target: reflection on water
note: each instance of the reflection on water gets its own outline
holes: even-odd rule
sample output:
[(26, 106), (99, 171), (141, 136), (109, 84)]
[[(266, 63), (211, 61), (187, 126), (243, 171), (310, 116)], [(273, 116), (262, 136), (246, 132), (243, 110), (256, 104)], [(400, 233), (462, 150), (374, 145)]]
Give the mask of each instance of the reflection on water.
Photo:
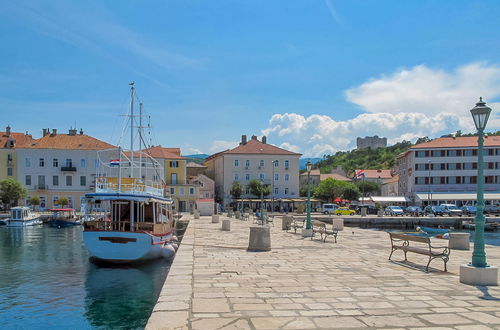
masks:
[(0, 227), (0, 329), (22, 328), (54, 328), (77, 329), (104, 328), (142, 328), (146, 324), (170, 265), (168, 261), (161, 260), (136, 267), (113, 267), (98, 265), (89, 262), (87, 250), (83, 247), (81, 226), (61, 229), (45, 227), (11, 228)]

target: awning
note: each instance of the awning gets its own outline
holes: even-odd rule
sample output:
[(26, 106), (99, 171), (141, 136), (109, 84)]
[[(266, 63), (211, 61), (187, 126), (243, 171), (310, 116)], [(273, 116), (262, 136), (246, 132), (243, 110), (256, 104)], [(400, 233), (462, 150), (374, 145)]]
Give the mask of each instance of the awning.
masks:
[[(439, 200), (476, 200), (477, 196), (475, 192), (467, 193), (436, 193), (420, 193), (416, 194), (416, 197), (421, 200), (424, 201), (430, 200), (436, 201)], [(500, 200), (500, 195), (499, 191), (494, 193), (484, 193), (484, 200)]]
[(387, 202), (396, 202), (401, 203), (406, 202), (410, 202), (410, 201), (407, 197), (401, 196), (371, 196), (371, 200), (374, 202), (378, 202), (382, 203)]

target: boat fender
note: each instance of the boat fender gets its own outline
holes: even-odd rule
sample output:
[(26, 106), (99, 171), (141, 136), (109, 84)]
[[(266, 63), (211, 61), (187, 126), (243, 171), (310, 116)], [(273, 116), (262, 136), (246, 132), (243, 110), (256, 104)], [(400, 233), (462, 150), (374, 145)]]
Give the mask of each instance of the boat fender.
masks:
[(179, 241), (177, 236), (173, 235), (171, 241), (177, 241), (178, 242)]
[(162, 248), (161, 253), (162, 257), (166, 258), (170, 258), (174, 256), (175, 254), (175, 248), (173, 247), (169, 244), (166, 244), (162, 246)]
[(178, 248), (178, 244), (174, 243), (169, 244), (173, 247), (174, 247), (174, 248), (177, 252)]

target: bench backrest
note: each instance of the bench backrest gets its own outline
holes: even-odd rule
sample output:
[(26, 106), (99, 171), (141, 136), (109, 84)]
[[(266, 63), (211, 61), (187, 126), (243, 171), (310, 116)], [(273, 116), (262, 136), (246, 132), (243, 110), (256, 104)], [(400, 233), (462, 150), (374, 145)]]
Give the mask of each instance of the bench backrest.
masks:
[(318, 227), (326, 227), (326, 224), (323, 222), (315, 220), (313, 220), (312, 223), (313, 226)]
[(397, 239), (410, 241), (417, 242), (426, 243), (430, 244), (430, 239), (429, 237), (417, 236), (405, 234), (388, 232), (391, 238), (392, 239)]

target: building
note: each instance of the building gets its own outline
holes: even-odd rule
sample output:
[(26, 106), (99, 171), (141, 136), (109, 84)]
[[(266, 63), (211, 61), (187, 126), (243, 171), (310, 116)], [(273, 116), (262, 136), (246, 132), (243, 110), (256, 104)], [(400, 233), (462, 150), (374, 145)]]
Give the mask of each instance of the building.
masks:
[(222, 202), (226, 205), (231, 202), (232, 198), (230, 192), (233, 182), (240, 182), (244, 187), (242, 198), (257, 197), (251, 195), (247, 187), (247, 183), (253, 179), (257, 179), (271, 186), (271, 194), (267, 197), (277, 199), (299, 197), (299, 159), (301, 154), (293, 152), (268, 144), (265, 135), (260, 142), (255, 135), (250, 138), (247, 142), (247, 136), (243, 134), (240, 144), (235, 148), (217, 153), (208, 157), (203, 164), (207, 167), (207, 176), (213, 176), (215, 183), (215, 193), (217, 201)]
[(380, 138), (376, 135), (372, 137), (364, 137), (366, 138), (357, 137), (357, 150), (368, 148), (371, 149), (376, 149), (382, 147), (386, 147), (387, 145), (387, 138)]
[(381, 196), (385, 197), (400, 196), (399, 193), (399, 175), (395, 175), (391, 178), (382, 180), (380, 188), (381, 194)]
[(166, 148), (159, 145), (147, 149), (147, 153), (157, 160), (158, 160), (165, 170), (165, 182), (167, 186), (167, 191), (173, 199), (176, 210), (183, 212), (195, 210), (195, 204), (199, 194), (198, 190), (199, 186), (198, 183), (190, 182), (187, 177), (186, 159), (182, 157), (180, 148)]
[(94, 190), (96, 170), (98, 164), (97, 151), (117, 147), (84, 134), (82, 130), (78, 133), (76, 129), (70, 129), (68, 134), (59, 134), (55, 128), (52, 132), (44, 128), (42, 138), (34, 139), (17, 147), (17, 178), (28, 190), (28, 195), (26, 200), (33, 196), (37, 196), (41, 199), (39, 208), (44, 209), (56, 207), (56, 201), (65, 196), (69, 202), (69, 206), (80, 210), (84, 195)]
[(190, 184), (193, 184), (198, 186), (198, 198), (201, 199), (211, 199), (213, 200), (215, 196), (215, 181), (205, 175), (201, 174), (198, 175), (189, 177), (188, 180)]
[[(320, 173), (320, 170), (318, 169), (311, 170), (309, 180), (312, 185), (319, 185), (320, 182), (328, 178), (332, 178), (336, 180), (349, 182), (352, 181), (346, 174), (344, 170), (339, 165), (336, 169), (332, 169), (329, 173)], [(308, 175), (307, 171), (300, 174), (300, 186), (307, 185)]]
[[(364, 176), (363, 180), (373, 182), (380, 184), (382, 184), (385, 180), (389, 180), (393, 178), (392, 171), (389, 169), (381, 169), (377, 170), (364, 170)], [(359, 170), (355, 170), (356, 174), (363, 170), (357, 169)]]
[[(428, 204), (426, 203), (438, 204), (447, 202), (454, 203), (458, 205), (475, 203), (477, 182), (477, 137), (452, 137), (438, 138), (431, 141), (413, 146), (406, 152), (398, 156), (399, 174), (400, 174), (399, 187), (400, 193), (417, 203)], [(500, 136), (487, 136), (484, 143), (485, 149), (484, 154), (485, 170), (484, 168), (485, 182), (484, 189), (486, 203), (498, 203), (500, 199)]]
[(0, 132), (0, 180), (11, 178), (17, 179), (17, 148), (30, 144), (32, 140), (32, 136), (26, 133), (11, 132), (11, 127), (7, 125), (5, 132)]
[(200, 164), (193, 162), (188, 162), (186, 165), (187, 177), (193, 177), (197, 176), (201, 174), (205, 174), (207, 167), (201, 164)]

